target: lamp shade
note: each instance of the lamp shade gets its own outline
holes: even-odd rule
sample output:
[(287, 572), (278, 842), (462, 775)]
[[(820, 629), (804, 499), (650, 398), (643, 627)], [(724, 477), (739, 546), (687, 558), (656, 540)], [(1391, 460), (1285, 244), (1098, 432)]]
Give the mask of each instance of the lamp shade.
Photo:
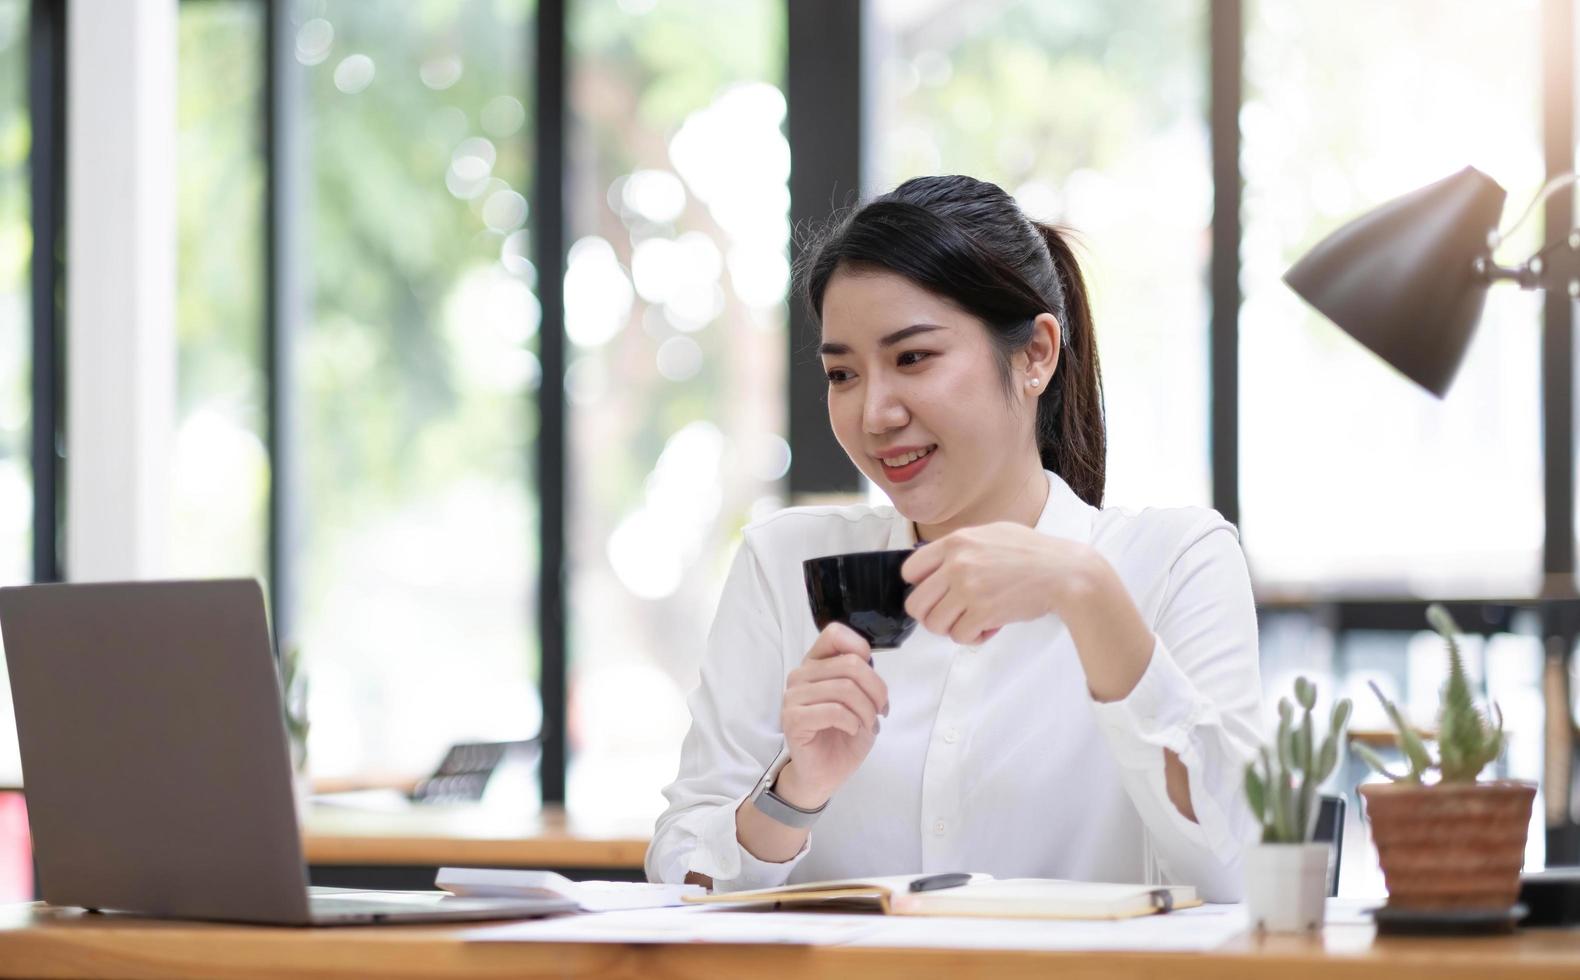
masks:
[(1446, 393), (1460, 365), (1485, 303), (1486, 279), (1475, 269), (1475, 260), (1490, 253), (1488, 238), (1499, 221), (1507, 193), (1491, 178), (1470, 166), (1454, 175), (1393, 200), (1349, 222), (1320, 242), (1287, 271), (1284, 280), (1294, 291), (1350, 335), (1415, 382), (1440, 397)]

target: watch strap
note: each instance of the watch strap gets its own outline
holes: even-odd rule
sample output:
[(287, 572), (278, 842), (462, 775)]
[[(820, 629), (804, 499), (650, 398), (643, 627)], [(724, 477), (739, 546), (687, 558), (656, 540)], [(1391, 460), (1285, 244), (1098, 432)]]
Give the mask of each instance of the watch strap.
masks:
[(752, 798), (752, 803), (758, 810), (777, 822), (796, 829), (806, 829), (812, 827), (826, 808), (827, 802), (815, 809), (810, 810), (799, 807), (783, 799), (770, 786), (764, 788)]
[(750, 796), (750, 801), (758, 810), (777, 822), (796, 829), (806, 829), (813, 825), (826, 807), (826, 802), (815, 810), (808, 810), (795, 806), (773, 792), (772, 788), (779, 774), (791, 760), (788, 744), (782, 744), (778, 752), (757, 782)]

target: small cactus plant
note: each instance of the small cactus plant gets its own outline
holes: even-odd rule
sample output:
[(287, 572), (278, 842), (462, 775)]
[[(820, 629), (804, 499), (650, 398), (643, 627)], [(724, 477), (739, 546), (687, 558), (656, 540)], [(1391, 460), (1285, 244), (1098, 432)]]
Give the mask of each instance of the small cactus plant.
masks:
[(1301, 710), (1300, 722), (1295, 722), (1295, 704), (1287, 697), (1279, 699), (1279, 727), (1272, 752), (1265, 745), (1245, 769), (1245, 792), (1248, 803), (1262, 826), (1262, 843), (1303, 843), (1309, 840), (1315, 826), (1317, 789), (1332, 774), (1344, 749), (1344, 731), (1352, 708), (1349, 699), (1336, 700), (1330, 715), (1327, 735), (1318, 743), (1313, 716), (1317, 693), (1315, 684), (1300, 676), (1294, 686), (1295, 699)]
[(1375, 770), (1392, 781), (1420, 784), (1427, 773), (1436, 768), (1443, 783), (1473, 784), (1481, 771), (1501, 754), (1504, 743), (1502, 711), (1493, 705), (1496, 721), (1492, 722), (1475, 707), (1457, 640), (1457, 625), (1444, 606), (1434, 603), (1427, 610), (1428, 623), (1444, 638), (1450, 658), (1449, 676), (1441, 692), (1438, 722), (1437, 755), (1434, 759), (1423, 738), (1408, 722), (1399, 708), (1385, 697), (1373, 682), (1371, 686), (1397, 732), (1396, 741), (1404, 755), (1407, 768), (1403, 773), (1393, 773), (1376, 753), (1365, 745), (1355, 745), (1355, 751)]

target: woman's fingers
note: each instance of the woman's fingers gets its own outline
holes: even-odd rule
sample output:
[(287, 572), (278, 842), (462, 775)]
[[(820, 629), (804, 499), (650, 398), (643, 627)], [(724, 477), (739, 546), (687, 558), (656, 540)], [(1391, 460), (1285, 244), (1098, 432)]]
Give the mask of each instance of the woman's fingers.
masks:
[(857, 684), (880, 712), (886, 714), (889, 702), (886, 684), (873, 668), (868, 661), (855, 655), (844, 655), (837, 657), (814, 661), (808, 661), (791, 673), (788, 679), (787, 689), (838, 678), (848, 679)]
[(836, 657), (846, 653), (854, 654), (865, 660), (870, 660), (871, 652), (870, 644), (862, 635), (844, 623), (831, 622), (817, 637), (807, 655), (807, 661)]
[(948, 635), (965, 611), (965, 604), (946, 592), (944, 597), (933, 607), (921, 622), (924, 627), (936, 635)]
[(906, 599), (904, 607), (907, 614), (921, 622), (948, 590), (947, 576), (942, 575), (934, 575), (915, 587)]
[(968, 613), (960, 616), (952, 626), (949, 634), (952, 641), (961, 645), (972, 645), (978, 643), (982, 630), (983, 623), (980, 616), (975, 616)]
[(982, 645), (998, 633), (1002, 627), (989, 625), (995, 620), (988, 613), (967, 611), (952, 627), (951, 636), (956, 642), (967, 645)]
[(807, 705), (818, 703), (838, 703), (848, 708), (859, 716), (864, 726), (870, 728), (875, 725), (882, 708), (858, 683), (847, 677), (839, 677), (796, 686), (786, 691), (786, 704)]
[(974, 608), (966, 608), (950, 628), (949, 637), (956, 643), (963, 645), (975, 645), (983, 642), (982, 637), (990, 626), (992, 610), (984, 608), (983, 604), (979, 604)]
[(842, 704), (823, 702), (815, 704), (786, 706), (783, 713), (783, 725), (787, 739), (794, 745), (803, 745), (812, 740), (818, 733), (831, 728), (852, 736), (858, 735), (862, 727), (859, 716)]
[(907, 582), (915, 584), (921, 582), (931, 575), (941, 564), (944, 556), (943, 539), (917, 548), (910, 557), (901, 565), (901, 576)]

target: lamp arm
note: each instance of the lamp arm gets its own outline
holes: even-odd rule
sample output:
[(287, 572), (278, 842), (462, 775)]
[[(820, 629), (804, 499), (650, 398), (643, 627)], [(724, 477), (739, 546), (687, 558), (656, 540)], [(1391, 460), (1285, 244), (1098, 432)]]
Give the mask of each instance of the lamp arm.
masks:
[(1563, 290), (1574, 298), (1580, 299), (1580, 227), (1576, 227), (1566, 237), (1550, 242), (1519, 266), (1511, 267), (1499, 265), (1486, 256), (1475, 259), (1475, 270), (1486, 285), (1499, 281), (1513, 281), (1523, 289)]
[(1580, 174), (1569, 173), (1556, 176), (1547, 181), (1517, 219), (1504, 231), (1495, 230), (1488, 235), (1488, 249), (1496, 250), (1503, 242), (1508, 240), (1542, 204), (1557, 192), (1580, 182)]
[(1475, 272), (1486, 286), (1499, 281), (1513, 281), (1523, 289), (1562, 289), (1574, 298), (1580, 299), (1580, 225), (1575, 228), (1564, 238), (1550, 242), (1519, 266), (1500, 266), (1491, 254), (1515, 233), (1540, 206), (1555, 194), (1580, 182), (1580, 174), (1568, 173), (1556, 176), (1547, 181), (1523, 212), (1507, 229), (1489, 232), (1487, 238), (1488, 254), (1477, 258), (1474, 263)]
[(1534, 289), (1543, 287), (1540, 276), (1530, 270), (1527, 265), (1513, 267), (1499, 265), (1488, 256), (1479, 256), (1472, 262), (1475, 273), (1480, 279), (1481, 285), (1487, 286), (1500, 281), (1511, 281), (1516, 283), (1523, 289)]

